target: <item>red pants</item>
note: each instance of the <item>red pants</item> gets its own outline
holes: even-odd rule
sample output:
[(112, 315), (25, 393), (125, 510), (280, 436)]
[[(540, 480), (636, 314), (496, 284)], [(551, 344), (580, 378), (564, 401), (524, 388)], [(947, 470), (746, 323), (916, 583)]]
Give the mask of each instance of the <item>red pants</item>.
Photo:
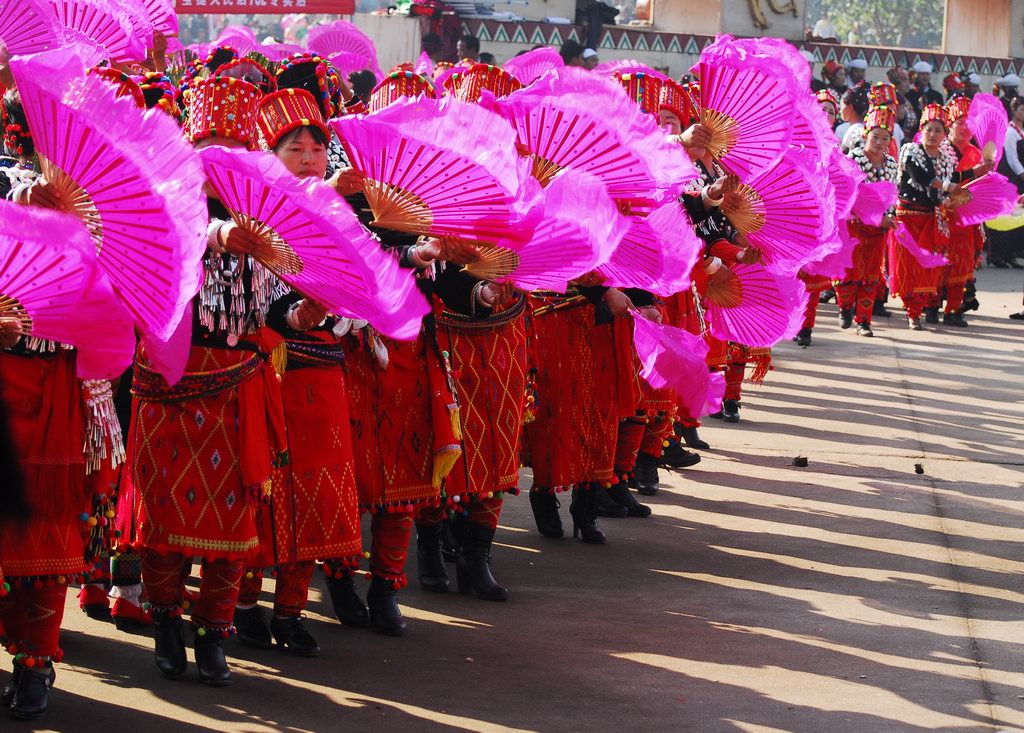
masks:
[(815, 325), (819, 302), (820, 293), (824, 290), (812, 290), (808, 290), (809, 295), (805, 309), (802, 329), (812, 329)]
[(912, 293), (901, 296), (909, 319), (915, 319), (920, 317), (925, 307), (928, 306), (934, 297), (932, 293)]
[(402, 585), (406, 584), (404, 570), (415, 518), (411, 513), (403, 512), (388, 513), (381, 511), (373, 515), (371, 526), (371, 553), (369, 565), (371, 574)]
[(879, 287), (877, 282), (841, 282), (836, 285), (835, 290), (838, 303), (841, 309), (854, 312), (856, 322), (870, 326), (874, 301), (878, 293)]
[[(274, 614), (280, 617), (299, 617), (307, 604), (308, 592), (315, 564), (312, 560), (280, 565), (277, 570), (274, 603)], [(264, 574), (262, 568), (250, 568), (243, 574), (238, 601), (239, 606), (252, 606), (257, 603), (262, 587)]]
[(42, 587), (26, 586), (18, 579), (14, 579), (9, 592), (0, 599), (0, 624), (2, 628), (3, 640), (9, 651), (14, 654), (27, 654), (31, 658), (55, 658), (58, 662), (62, 655), (59, 646), (61, 626), (64, 610), (67, 585), (53, 580), (41, 581)]
[[(467, 521), (493, 529), (497, 528), (504, 499), (495, 496), (489, 497), (478, 496), (466, 505), (467, 513), (464, 517)], [(420, 524), (431, 525), (439, 523), (444, 519), (445, 513), (444, 509), (437, 507), (427, 507), (422, 510), (417, 520)]]
[(633, 471), (638, 453), (641, 447), (647, 422), (646, 416), (642, 415), (619, 420), (614, 461), (614, 470), (617, 476), (626, 477)]
[(657, 413), (650, 415), (644, 430), (640, 451), (656, 458), (660, 458), (664, 449), (665, 442), (672, 431), (674, 421), (670, 413)]
[(726, 385), (724, 399), (741, 401), (742, 384), (745, 373), (746, 363), (734, 363), (727, 366), (724, 373)]
[[(239, 593), (244, 564), (241, 560), (212, 560), (203, 559), (201, 565), (201, 582), (198, 598), (192, 610), (192, 621), (196, 626), (219, 627), (230, 627), (233, 619)], [(161, 554), (151, 551), (144, 551), (142, 573), (146, 591), (153, 606), (157, 608), (176, 608), (180, 606), (183, 586), (182, 568), (187, 557), (178, 553)]]

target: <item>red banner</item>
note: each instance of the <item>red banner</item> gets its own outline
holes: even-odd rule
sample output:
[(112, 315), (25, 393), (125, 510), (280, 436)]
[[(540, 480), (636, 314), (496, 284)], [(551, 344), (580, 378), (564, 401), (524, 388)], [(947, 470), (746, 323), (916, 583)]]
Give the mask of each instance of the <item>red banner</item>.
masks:
[(176, 0), (176, 12), (180, 14), (284, 14), (296, 12), (336, 14), (353, 14), (355, 10), (355, 0)]

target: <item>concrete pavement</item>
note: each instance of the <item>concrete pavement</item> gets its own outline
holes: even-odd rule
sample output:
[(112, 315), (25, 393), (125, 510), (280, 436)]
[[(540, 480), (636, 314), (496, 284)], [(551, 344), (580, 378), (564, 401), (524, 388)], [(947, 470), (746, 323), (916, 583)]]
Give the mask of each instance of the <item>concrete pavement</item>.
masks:
[[(823, 306), (813, 346), (804, 351), (787, 342), (777, 350), (777, 367), (763, 387), (746, 390), (740, 425), (709, 424), (701, 432), (714, 448), (695, 469), (666, 474), (651, 519), (601, 520), (610, 540), (604, 548), (538, 537), (525, 496), (508, 501), (494, 561), (496, 575), (513, 590), (506, 604), (422, 593), (414, 584), (400, 596), (410, 624), (406, 638), (392, 639), (337, 626), (317, 587), (308, 613), (325, 655), (313, 661), (231, 645), (236, 684), (216, 691), (194, 681), (165, 682), (153, 667), (150, 637), (124, 634), (86, 618), (69, 599), (62, 664), (45, 729), (68, 731), (447, 731), (451, 730), (772, 732), (979, 731), (1024, 728), (1024, 491), (1024, 403), (1022, 397), (1024, 326), (1005, 317), (1021, 307), (1021, 274), (987, 269), (980, 275), (982, 309), (966, 331), (939, 327), (911, 333), (897, 309), (870, 340), (837, 329), (834, 306)], [(808, 468), (793, 467), (795, 456), (808, 457)]]

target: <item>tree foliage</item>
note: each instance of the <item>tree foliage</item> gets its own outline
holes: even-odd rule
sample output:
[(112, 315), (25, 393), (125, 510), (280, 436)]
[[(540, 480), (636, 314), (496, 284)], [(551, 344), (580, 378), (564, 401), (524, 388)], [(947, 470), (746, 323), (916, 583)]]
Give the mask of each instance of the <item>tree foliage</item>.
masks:
[(807, 24), (812, 27), (819, 18), (827, 17), (835, 27), (839, 40), (846, 44), (851, 30), (856, 34), (859, 27), (859, 43), (866, 45), (941, 50), (945, 20), (945, 0), (807, 0)]

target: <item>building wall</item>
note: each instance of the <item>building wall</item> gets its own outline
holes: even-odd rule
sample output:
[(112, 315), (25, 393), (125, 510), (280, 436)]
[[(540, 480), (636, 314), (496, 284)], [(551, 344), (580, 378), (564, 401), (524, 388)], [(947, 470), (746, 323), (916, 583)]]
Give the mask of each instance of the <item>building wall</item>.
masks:
[(655, 30), (677, 33), (689, 33), (707, 35), (716, 35), (722, 27), (722, 0), (676, 0), (669, 2), (655, 2), (653, 26)]
[(1011, 19), (1011, 2), (1007, 0), (947, 0), (945, 50), (946, 54), (1008, 57), (1024, 55), (1024, 48), (1011, 49), (1011, 30), (1014, 25), (1024, 25), (1021, 17)]
[(421, 52), (421, 26), (418, 18), (398, 15), (389, 16), (358, 13), (350, 17), (354, 24), (371, 38), (376, 45), (379, 65), (384, 73), (402, 62), (411, 61), (415, 63)]
[(499, 12), (511, 12), (524, 17), (528, 20), (539, 21), (546, 17), (559, 17), (568, 18), (572, 22), (575, 18), (576, 0), (528, 0), (527, 4), (494, 2), (494, 11)]

